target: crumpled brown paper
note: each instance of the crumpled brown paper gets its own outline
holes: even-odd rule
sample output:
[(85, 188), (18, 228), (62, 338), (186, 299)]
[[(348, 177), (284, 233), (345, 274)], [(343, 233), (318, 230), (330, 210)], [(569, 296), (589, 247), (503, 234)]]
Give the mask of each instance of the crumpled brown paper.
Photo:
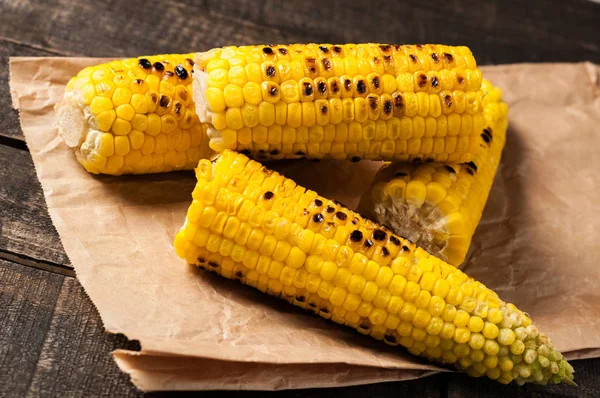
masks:
[[(68, 79), (83, 67), (103, 61), (99, 59), (69, 58), (10, 58), (13, 104), (20, 109), (21, 124), (47, 201), (49, 212), (80, 280), (100, 314), (107, 330), (141, 341), (142, 353), (119, 351), (114, 354), (117, 363), (143, 390), (192, 389), (273, 389), (338, 386), (421, 377), (441, 369), (413, 357), (400, 348), (391, 348), (336, 324), (305, 313), (234, 282), (201, 272), (179, 260), (173, 250), (172, 239), (185, 218), (195, 180), (192, 172), (126, 177), (94, 176), (84, 171), (57, 133), (54, 109)], [(586, 64), (524, 64), (482, 68), (485, 76), (503, 89), (511, 110), (507, 147), (482, 220), (463, 269), (530, 314), (539, 326), (570, 359), (600, 356), (600, 268), (597, 263), (596, 242), (600, 228), (600, 208), (596, 186), (600, 184), (600, 132), (600, 94), (598, 65)], [(373, 162), (288, 162), (270, 164), (297, 182), (354, 208), (380, 164)]]

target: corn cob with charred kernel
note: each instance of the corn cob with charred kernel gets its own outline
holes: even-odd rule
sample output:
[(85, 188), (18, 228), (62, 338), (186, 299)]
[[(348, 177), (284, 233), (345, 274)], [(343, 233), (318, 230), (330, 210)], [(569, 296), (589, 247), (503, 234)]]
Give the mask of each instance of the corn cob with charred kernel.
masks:
[(205, 128), (198, 119), (192, 97), (192, 80), (193, 54), (182, 55), (161, 55), (116, 61), (83, 69), (67, 85), (64, 98), (56, 108), (60, 133), (67, 145), (74, 149), (77, 158), (87, 171), (98, 174), (138, 174), (164, 172), (179, 169), (193, 169), (200, 159), (210, 155)]
[(467, 162), (473, 158), (483, 126), (481, 80), (481, 74), (469, 48), (437, 45), (398, 46), (373, 44), (320, 45), (314, 44), (294, 45), (227, 47), (196, 54), (194, 93), (199, 119), (207, 123), (211, 149), (218, 151), (228, 148), (262, 159), (298, 158), (302, 157), (358, 160), (362, 158), (403, 161), (428, 158), (443, 161)]
[(405, 346), (411, 353), (465, 370), (472, 376), (487, 376), (500, 382), (572, 383), (573, 370), (544, 334), (540, 333), (528, 316), (513, 305), (500, 300), (495, 292), (417, 246), (339, 204), (302, 187), (241, 154), (226, 149), (213, 164), (208, 160), (201, 160), (196, 170), (198, 181), (185, 223), (176, 236), (174, 246), (179, 256), (193, 264), (254, 287), (341, 324), (345, 324), (388, 344)]
[(485, 95), (483, 100), (485, 128), (480, 132), (479, 145), (475, 157), (471, 162), (463, 164), (451, 163), (425, 163), (421, 164), (393, 163), (383, 166), (376, 176), (371, 189), (364, 194), (358, 208), (359, 213), (367, 215), (388, 226), (397, 234), (406, 238), (449, 263), (458, 266), (463, 262), (469, 248), (472, 237), (480, 219), (488, 197), (500, 159), (506, 136), (508, 106), (501, 99), (501, 91), (484, 78), (483, 87)]

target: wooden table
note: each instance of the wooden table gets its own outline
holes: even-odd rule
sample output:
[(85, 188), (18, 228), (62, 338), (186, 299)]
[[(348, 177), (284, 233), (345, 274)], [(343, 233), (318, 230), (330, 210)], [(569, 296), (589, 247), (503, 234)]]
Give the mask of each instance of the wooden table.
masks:
[[(121, 336), (105, 333), (97, 312), (79, 284), (48, 214), (41, 189), (19, 125), (17, 112), (11, 109), (8, 82), (8, 56), (88, 56), (119, 57), (158, 53), (194, 51), (229, 44), (292, 42), (360, 42), (417, 43), (438, 42), (469, 45), (481, 64), (591, 60), (600, 64), (600, 3), (587, 0), (558, 2), (536, 1), (497, 0), (481, 4), (451, 0), (443, 2), (409, 0), (403, 3), (366, 1), (361, 5), (350, 5), (351, 1), (335, 3), (327, 1), (258, 2), (245, 0), (236, 3), (222, 0), (186, 1), (100, 1), (48, 0), (38, 5), (16, 0), (0, 1), (0, 359), (0, 396), (142, 396), (111, 360), (110, 352), (117, 348), (137, 349), (140, 345)], [(600, 359), (574, 361), (579, 389), (563, 387), (503, 387), (485, 379), (472, 379), (460, 374), (440, 375), (412, 381), (343, 388), (274, 392), (247, 392), (245, 396), (318, 397), (331, 395), (369, 397), (401, 395), (469, 397), (476, 396), (600, 396)], [(200, 396), (215, 396), (223, 393), (205, 392)], [(165, 393), (146, 394), (157, 397)]]

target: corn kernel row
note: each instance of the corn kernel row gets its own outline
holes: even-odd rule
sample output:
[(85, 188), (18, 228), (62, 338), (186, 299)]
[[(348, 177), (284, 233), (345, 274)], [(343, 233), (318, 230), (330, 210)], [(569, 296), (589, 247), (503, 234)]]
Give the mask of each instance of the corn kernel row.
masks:
[[(206, 127), (201, 125), (196, 114), (192, 93), (192, 54), (182, 55), (163, 55), (118, 61), (83, 69), (67, 85), (64, 100), (57, 107), (61, 132), (68, 144), (76, 149), (77, 158), (88, 171), (95, 173), (116, 174), (136, 174), (161, 172), (184, 168), (191, 169), (197, 164), (198, 160), (207, 156)], [(81, 131), (74, 131), (70, 123), (73, 115), (86, 121)], [(68, 139), (74, 134), (74, 139)]]
[(177, 254), (191, 263), (254, 287), (392, 345), (402, 345), (414, 354), (462, 369), (474, 376), (487, 376), (505, 384), (512, 381), (544, 383), (572, 382), (572, 369), (546, 336), (539, 332), (525, 313), (499, 299), (497, 294), (453, 267), (386, 229), (342, 206), (302, 187), (240, 154), (225, 150), (213, 164), (207, 160), (200, 161), (196, 173), (198, 180), (184, 226), (176, 236), (174, 244)]
[(372, 217), (382, 223), (389, 226), (398, 234), (407, 238), (451, 264), (458, 265), (463, 261), (468, 251), (473, 234), (481, 217), (500, 159), (506, 136), (508, 107), (501, 99), (501, 90), (495, 87), (488, 81), (484, 79), (483, 88), (486, 93), (483, 103), (485, 128), (479, 130), (478, 144), (475, 158), (471, 162), (461, 164), (448, 159), (452, 163), (394, 164), (387, 164), (380, 169), (371, 188), (364, 194), (359, 207), (359, 211)]
[[(473, 157), (478, 132), (482, 123), (482, 106), (481, 75), (469, 50), (465, 48), (438, 46), (396, 46), (369, 44), (335, 46), (308, 44), (309, 45), (227, 47), (196, 54), (195, 99), (200, 120), (207, 123), (211, 149), (218, 151), (229, 149), (250, 151), (251, 155), (261, 158), (295, 158), (300, 151), (290, 152), (290, 146), (278, 148), (276, 155), (255, 152), (254, 144), (264, 144), (264, 142), (244, 142), (244, 138), (254, 139), (247, 129), (277, 125), (292, 128), (352, 124), (357, 128), (370, 128), (368, 122), (390, 122), (396, 126), (409, 125), (417, 131), (412, 138), (431, 137), (444, 137), (450, 129), (450, 135), (466, 136), (470, 142), (456, 159), (469, 160)], [(416, 144), (410, 145), (414, 152), (408, 153), (409, 145), (388, 144), (384, 147), (377, 144), (359, 153), (347, 154), (347, 158), (368, 156), (380, 159), (393, 159), (395, 155), (409, 159), (430, 155), (436, 159), (447, 160), (443, 150), (422, 152)], [(307, 151), (301, 156), (316, 157), (330, 157), (331, 151), (319, 152)], [(369, 141), (377, 140), (369, 130), (361, 133)], [(392, 136), (399, 127), (391, 128)]]

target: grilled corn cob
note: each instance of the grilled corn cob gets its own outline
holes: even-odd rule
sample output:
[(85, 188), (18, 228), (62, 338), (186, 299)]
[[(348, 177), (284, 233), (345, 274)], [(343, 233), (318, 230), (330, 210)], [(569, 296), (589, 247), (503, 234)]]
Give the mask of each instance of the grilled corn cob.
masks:
[(67, 85), (64, 98), (57, 108), (59, 131), (67, 145), (73, 148), (79, 162), (90, 172), (116, 175), (164, 172), (177, 169), (193, 169), (197, 164), (199, 159), (208, 157), (210, 152), (205, 128), (198, 119), (192, 97), (192, 54), (182, 55), (161, 55), (116, 61), (83, 69)]
[(418, 158), (466, 162), (473, 158), (478, 142), (479, 133), (483, 127), (481, 74), (469, 48), (437, 45), (398, 46), (373, 44), (322, 45), (312, 44), (294, 45), (227, 47), (196, 54), (194, 93), (199, 119), (207, 123), (211, 146), (214, 150), (233, 149), (260, 159), (274, 159), (307, 157), (358, 160), (362, 158), (404, 161)]
[(483, 88), (485, 95), (483, 100), (485, 128), (480, 131), (479, 144), (475, 157), (471, 162), (462, 164), (452, 163), (425, 163), (421, 164), (399, 163), (391, 163), (383, 166), (376, 176), (371, 189), (364, 194), (358, 208), (359, 213), (367, 215), (388, 226), (397, 234), (410, 240), (449, 263), (458, 266), (463, 262), (468, 251), (471, 240), (482, 214), (500, 159), (506, 136), (508, 107), (501, 99), (501, 89), (494, 87), (489, 81), (483, 80)]
[(179, 256), (193, 264), (254, 287), (341, 324), (345, 324), (391, 345), (402, 345), (414, 354), (462, 369), (474, 376), (487, 376), (501, 382), (572, 383), (573, 370), (544, 334), (540, 333), (528, 316), (513, 305), (500, 300), (495, 292), (417, 246), (338, 204), (302, 187), (241, 154), (226, 149), (213, 164), (208, 160), (201, 160), (196, 171), (198, 181), (185, 223), (176, 236), (174, 246)]

